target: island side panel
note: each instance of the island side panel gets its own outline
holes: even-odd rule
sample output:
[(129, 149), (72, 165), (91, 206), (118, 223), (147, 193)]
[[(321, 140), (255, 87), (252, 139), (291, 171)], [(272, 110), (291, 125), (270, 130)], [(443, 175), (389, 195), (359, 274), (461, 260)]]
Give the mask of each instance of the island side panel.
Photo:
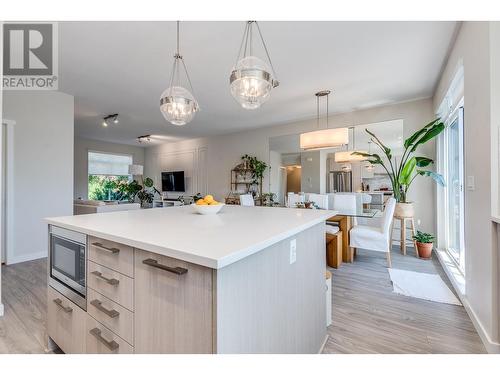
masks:
[[(325, 223), (320, 223), (289, 238), (273, 245), (249, 257), (218, 270), (216, 281), (216, 331), (217, 353), (318, 353), (326, 336), (325, 273), (326, 266), (325, 257)], [(296, 262), (290, 265), (290, 243), (294, 238), (297, 243)]]

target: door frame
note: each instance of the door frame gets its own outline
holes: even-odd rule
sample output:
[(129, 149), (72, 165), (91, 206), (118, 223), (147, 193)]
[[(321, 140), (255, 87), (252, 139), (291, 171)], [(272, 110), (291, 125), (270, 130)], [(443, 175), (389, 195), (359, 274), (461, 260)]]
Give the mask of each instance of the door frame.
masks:
[[(0, 134), (0, 165), (3, 169), (4, 155), (6, 156), (5, 173), (5, 184), (0, 183), (0, 248), (2, 261), (9, 265), (9, 259), (12, 258), (13, 240), (12, 234), (14, 233), (13, 222), (13, 211), (9, 207), (9, 202), (13, 202), (14, 196), (13, 182), (14, 160), (14, 127), (16, 122), (12, 120), (2, 119), (1, 125), (2, 127)], [(5, 155), (3, 147), (4, 143), (3, 134), (4, 136), (3, 127), (6, 126), (5, 138), (6, 136), (5, 143), (7, 147)], [(3, 190), (5, 187), (5, 193)]]
[[(462, 98), (453, 111), (448, 116), (445, 121), (446, 128), (444, 134), (444, 146), (445, 156), (448, 152), (448, 128), (456, 119), (458, 123), (459, 141), (459, 166), (460, 188), (460, 220), (459, 227), (460, 247), (458, 257), (460, 258), (457, 260), (449, 247), (449, 234), (447, 232), (449, 216), (448, 203), (448, 187), (445, 185), (443, 199), (444, 197), (444, 210), (445, 248), (451, 259), (462, 273), (465, 274), (465, 158), (464, 135), (464, 99)], [(443, 172), (446, 174), (448, 167), (447, 158), (445, 161), (446, 166)]]

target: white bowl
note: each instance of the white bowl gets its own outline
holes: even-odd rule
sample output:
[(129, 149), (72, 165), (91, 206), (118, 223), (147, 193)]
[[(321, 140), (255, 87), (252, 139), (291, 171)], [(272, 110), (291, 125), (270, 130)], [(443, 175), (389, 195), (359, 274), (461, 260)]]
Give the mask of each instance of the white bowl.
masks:
[(201, 205), (191, 204), (191, 205), (196, 213), (204, 215), (213, 214), (217, 214), (222, 208), (225, 204), (221, 203), (220, 203), (216, 205)]

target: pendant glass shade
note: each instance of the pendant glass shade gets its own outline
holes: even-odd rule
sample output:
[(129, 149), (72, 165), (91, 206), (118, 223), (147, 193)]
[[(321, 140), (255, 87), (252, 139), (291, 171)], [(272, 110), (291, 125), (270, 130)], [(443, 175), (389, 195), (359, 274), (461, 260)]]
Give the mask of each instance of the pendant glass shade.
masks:
[[(188, 72), (179, 48), (179, 21), (177, 21), (177, 47), (172, 68), (169, 87), (163, 92), (160, 98), (160, 110), (165, 119), (173, 125), (180, 126), (187, 124), (194, 118), (195, 114), (200, 108), (192, 93), (193, 89)], [(185, 76), (185, 82), (189, 84), (190, 90), (186, 89), (181, 84), (181, 71), (183, 71)]]
[(275, 81), (270, 68), (264, 61), (254, 56), (248, 56), (238, 61), (231, 74), (230, 81), (231, 94), (242, 107), (246, 109), (254, 109), (258, 108), (269, 99), (272, 88), (277, 86), (277, 81)]
[(328, 129), (316, 131), (305, 133), (300, 134), (300, 148), (304, 150), (317, 149), (337, 147), (342, 146), (348, 144), (349, 140), (349, 135), (348, 128), (337, 128), (333, 129)]
[(160, 101), (160, 109), (165, 119), (173, 125), (181, 126), (187, 124), (194, 118), (195, 114), (199, 109), (198, 104), (193, 95), (185, 88), (178, 86), (174, 86), (166, 89), (161, 96)]
[[(230, 86), (231, 94), (240, 105), (246, 109), (254, 109), (258, 108), (269, 99), (272, 89), (279, 85), (269, 53), (258, 24), (257, 21), (247, 21), (236, 63), (231, 72), (230, 77)], [(255, 56), (253, 48), (253, 32), (255, 27), (266, 55), (268, 63)]]

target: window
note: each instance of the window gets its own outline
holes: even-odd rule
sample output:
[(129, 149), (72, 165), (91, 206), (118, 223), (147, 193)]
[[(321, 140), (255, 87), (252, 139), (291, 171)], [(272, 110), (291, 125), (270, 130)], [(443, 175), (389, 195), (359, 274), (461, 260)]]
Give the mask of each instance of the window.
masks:
[(437, 142), (438, 150), (437, 166), (438, 172), (442, 174), (446, 183), (445, 188), (438, 188), (438, 247), (446, 250), (458, 267), (464, 274), (465, 266), (464, 231), (464, 160), (463, 136), (464, 118), (463, 72), (461, 68), (454, 79), (439, 109), (438, 114), (446, 125), (445, 131), (439, 135)]
[(132, 177), (128, 173), (128, 166), (133, 164), (133, 160), (132, 155), (126, 155), (89, 151), (88, 154), (88, 199), (97, 200), (122, 200), (126, 198), (125, 187)]

